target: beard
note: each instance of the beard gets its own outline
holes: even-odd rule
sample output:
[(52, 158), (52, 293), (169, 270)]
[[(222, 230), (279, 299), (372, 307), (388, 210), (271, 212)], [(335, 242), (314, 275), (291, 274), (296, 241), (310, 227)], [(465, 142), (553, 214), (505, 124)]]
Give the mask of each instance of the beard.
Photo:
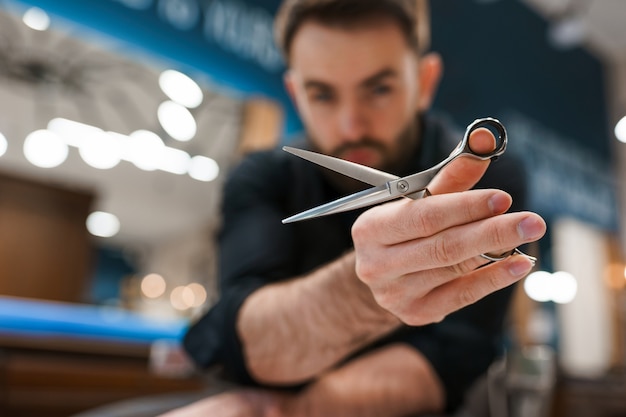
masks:
[[(391, 145), (387, 145), (382, 141), (370, 136), (365, 136), (357, 141), (347, 141), (329, 152), (328, 155), (340, 158), (348, 152), (362, 150), (367, 150), (376, 152), (380, 157), (380, 162), (374, 166), (370, 167), (396, 175), (405, 171), (408, 164), (412, 158), (416, 149), (420, 143), (419, 134), (419, 118), (413, 119), (407, 125), (395, 139)], [(360, 181), (328, 169), (320, 167), (321, 170), (326, 179), (335, 187), (344, 193), (351, 193), (363, 190), (371, 186)], [(309, 135), (309, 141), (312, 145), (313, 150), (319, 152), (315, 144), (316, 140)]]

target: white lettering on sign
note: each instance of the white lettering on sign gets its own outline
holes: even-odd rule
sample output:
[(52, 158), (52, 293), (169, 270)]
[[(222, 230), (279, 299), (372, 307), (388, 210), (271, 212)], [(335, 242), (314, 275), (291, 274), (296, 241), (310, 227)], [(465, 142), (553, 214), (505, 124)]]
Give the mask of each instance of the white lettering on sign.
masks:
[(201, 3), (200, 0), (112, 0), (134, 10), (147, 10), (156, 4), (157, 16), (163, 21), (174, 28), (181, 31), (188, 31), (197, 27), (200, 22), (202, 35), (206, 41), (213, 43), (225, 50), (243, 59), (255, 62), (265, 70), (269, 72), (276, 72), (282, 69), (284, 65), (282, 57), (274, 42), (273, 35), (273, 16), (263, 8), (234, 0), (210, 0)]
[(212, 0), (205, 11), (205, 18), (203, 31), (206, 37), (213, 40), (224, 48), (242, 57), (256, 61), (267, 70), (275, 71), (283, 67), (282, 59), (273, 41), (273, 18), (266, 10), (251, 7), (236, 1)]
[(152, 6), (154, 0), (114, 0), (124, 5), (129, 8), (139, 10), (143, 10), (147, 9)]
[(175, 28), (183, 31), (193, 29), (200, 19), (200, 9), (196, 0), (159, 0), (158, 9), (159, 16), (164, 20), (171, 24)]

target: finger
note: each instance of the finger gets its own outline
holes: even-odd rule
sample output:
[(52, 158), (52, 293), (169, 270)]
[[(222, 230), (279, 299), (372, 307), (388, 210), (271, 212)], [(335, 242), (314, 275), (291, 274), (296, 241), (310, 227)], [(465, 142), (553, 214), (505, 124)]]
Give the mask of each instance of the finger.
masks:
[(546, 228), (545, 221), (535, 213), (525, 212), (510, 213), (447, 229), (430, 238), (417, 239), (401, 243), (388, 248), (387, 257), (393, 259), (396, 263), (396, 271), (422, 270), (454, 265), (484, 253), (498, 253), (539, 239), (545, 234)]
[(486, 265), (490, 262), (482, 257), (477, 256), (460, 263), (446, 267), (410, 273), (401, 276), (390, 281), (388, 280), (381, 281), (383, 286), (376, 286), (374, 282), (370, 287), (372, 290), (378, 304), (391, 311), (398, 310), (403, 305), (411, 304), (412, 300), (421, 298), (436, 288), (446, 283), (473, 271), (482, 266)]
[[(480, 179), (483, 176), (489, 165), (489, 160), (483, 161), (468, 157), (461, 157), (452, 162), (447, 166), (432, 180), (428, 186), (428, 190), (433, 194), (442, 194), (467, 190), (473, 187)], [(487, 128), (478, 128), (471, 133), (469, 139), (469, 145), (472, 150), (477, 153), (487, 153), (495, 149), (496, 142), (493, 134)]]
[(496, 145), (496, 141), (495, 137), (489, 129), (481, 128), (476, 129), (470, 134), (468, 143), (471, 150), (478, 154), (487, 154), (495, 150)]
[(385, 245), (391, 245), (406, 241), (433, 235), (441, 231), (455, 226), (469, 223), (506, 212), (510, 207), (512, 200), (509, 194), (500, 190), (473, 190), (461, 193), (433, 196), (420, 200), (405, 200), (375, 207), (365, 212), (353, 225), (352, 234), (356, 245), (361, 241), (373, 241)]
[(533, 262), (523, 255), (516, 255), (499, 262), (496, 262), (474, 271), (460, 278), (441, 285), (419, 300), (414, 300), (410, 306), (403, 312), (405, 318), (415, 325), (429, 317), (437, 321), (442, 320), (447, 314), (472, 304), (488, 295), (511, 285), (523, 278), (533, 269)]

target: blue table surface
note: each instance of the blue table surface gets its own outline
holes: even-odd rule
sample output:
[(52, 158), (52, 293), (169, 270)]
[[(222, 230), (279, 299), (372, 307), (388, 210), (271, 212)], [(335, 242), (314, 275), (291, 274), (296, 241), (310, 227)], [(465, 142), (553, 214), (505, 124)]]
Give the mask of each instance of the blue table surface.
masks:
[(138, 313), (114, 307), (64, 303), (35, 300), (0, 296), (0, 334), (22, 334), (30, 336), (53, 337), (76, 337), (101, 340), (126, 342), (149, 343), (159, 340), (181, 341), (189, 322), (184, 319), (158, 320), (150, 318)]

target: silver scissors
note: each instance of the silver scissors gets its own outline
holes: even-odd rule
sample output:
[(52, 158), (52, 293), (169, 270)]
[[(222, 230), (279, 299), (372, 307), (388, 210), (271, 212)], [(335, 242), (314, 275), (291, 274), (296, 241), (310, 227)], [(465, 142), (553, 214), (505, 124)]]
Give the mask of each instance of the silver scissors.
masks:
[[(338, 199), (307, 210), (284, 219), (282, 223), (290, 223), (375, 205), (402, 197), (414, 199), (419, 199), (430, 195), (427, 187), (440, 170), (459, 157), (466, 156), (481, 160), (493, 160), (505, 152), (508, 140), (506, 130), (498, 120), (493, 118), (484, 118), (476, 120), (468, 126), (461, 141), (446, 159), (426, 170), (404, 177), (400, 177), (369, 167), (330, 156), (296, 148), (284, 146), (283, 150), (324, 167), (369, 184), (373, 187)], [(489, 128), (496, 133), (496, 147), (491, 151), (483, 154), (473, 151), (469, 145), (469, 137), (472, 132), (481, 127)], [(535, 258), (524, 254), (516, 248), (499, 255), (486, 254), (480, 255), (492, 262), (504, 259), (514, 254), (520, 254), (526, 256), (534, 262)]]
[[(491, 118), (484, 118), (476, 120), (468, 126), (462, 140), (447, 158), (431, 168), (402, 178), (379, 170), (334, 157), (305, 150), (284, 146), (283, 150), (324, 167), (369, 184), (374, 187), (343, 197), (284, 219), (282, 223), (289, 223), (356, 209), (378, 204), (402, 197), (418, 199), (429, 195), (427, 187), (440, 170), (459, 157), (467, 156), (482, 160), (494, 159), (503, 154), (506, 149), (508, 139), (505, 128), (498, 120)], [(481, 127), (491, 127), (497, 133), (495, 149), (482, 155), (472, 150), (469, 145), (469, 137), (472, 132)]]

